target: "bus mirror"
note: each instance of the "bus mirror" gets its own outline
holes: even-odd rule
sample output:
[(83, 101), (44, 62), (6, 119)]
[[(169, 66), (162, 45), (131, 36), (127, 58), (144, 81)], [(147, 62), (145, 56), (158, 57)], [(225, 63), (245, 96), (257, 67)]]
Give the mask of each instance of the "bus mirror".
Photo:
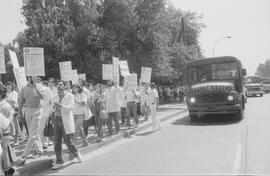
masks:
[(247, 73), (246, 69), (242, 69), (243, 76), (246, 76), (247, 74)]

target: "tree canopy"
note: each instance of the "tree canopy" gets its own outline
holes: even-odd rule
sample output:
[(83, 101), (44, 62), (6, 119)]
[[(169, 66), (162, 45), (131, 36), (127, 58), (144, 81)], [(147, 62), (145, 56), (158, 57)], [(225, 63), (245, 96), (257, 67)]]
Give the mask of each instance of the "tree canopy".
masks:
[(24, 0), (22, 9), (22, 13), (25, 18), (25, 23), (29, 28), (19, 33), (14, 41), (18, 43), (17, 53), (19, 58), (19, 62), (23, 65), (22, 52), (22, 47), (44, 47), (46, 76), (52, 76), (60, 78), (58, 62), (63, 61), (71, 60), (73, 68), (77, 68), (79, 73), (86, 73), (89, 80), (101, 81), (102, 77), (101, 63), (112, 63), (112, 56), (118, 57), (122, 60), (128, 60), (130, 71), (140, 74), (142, 66), (152, 67), (153, 72), (152, 80), (165, 83), (179, 82), (181, 78), (183, 67), (185, 63), (202, 57), (200, 46), (198, 39), (200, 32), (204, 26), (201, 22), (202, 16), (192, 12), (186, 12), (175, 8), (170, 1), (166, 0), (44, 0), (40, 1), (32, 0)]
[(269, 78), (270, 80), (270, 59), (268, 59), (264, 62), (266, 63), (260, 63), (257, 68), (256, 75), (266, 78)]

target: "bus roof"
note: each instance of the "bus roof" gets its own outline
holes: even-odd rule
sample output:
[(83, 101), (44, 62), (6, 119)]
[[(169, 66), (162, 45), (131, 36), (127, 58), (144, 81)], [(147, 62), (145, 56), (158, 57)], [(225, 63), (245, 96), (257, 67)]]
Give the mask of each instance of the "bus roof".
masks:
[(231, 62), (240, 62), (237, 58), (230, 56), (220, 56), (222, 57), (217, 57), (205, 58), (194, 61), (189, 63), (188, 66), (192, 66), (205, 65), (218, 63)]

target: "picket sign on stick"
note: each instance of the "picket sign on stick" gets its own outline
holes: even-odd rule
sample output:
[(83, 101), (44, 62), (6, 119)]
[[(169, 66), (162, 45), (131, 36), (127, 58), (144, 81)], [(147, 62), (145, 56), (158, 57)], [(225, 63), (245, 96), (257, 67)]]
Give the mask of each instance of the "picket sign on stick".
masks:
[(126, 77), (124, 76), (129, 76), (130, 74), (128, 65), (127, 61), (119, 61), (119, 64), (121, 76)]
[(16, 80), (19, 91), (21, 91), (21, 89), (27, 85), (27, 81), (25, 72), (25, 68), (24, 67), (21, 67), (17, 68), (13, 68), (13, 70)]
[(113, 64), (102, 64), (102, 79), (105, 80), (113, 80)]
[(73, 83), (78, 83), (79, 78), (78, 77), (77, 69), (73, 69), (75, 70), (72, 70), (73, 74), (73, 80), (72, 78)]
[(151, 76), (152, 68), (148, 67), (142, 67), (141, 73), (141, 77), (140, 82), (149, 83), (151, 82)]
[(120, 80), (119, 71), (119, 58), (114, 57), (112, 58), (113, 60), (113, 81), (117, 84), (115, 85), (119, 85)]
[(137, 77), (137, 73), (133, 73), (128, 76), (126, 78), (127, 83), (126, 84), (128, 90), (130, 90), (137, 89), (138, 85), (137, 87), (137, 79), (138, 81)]
[(15, 68), (20, 68), (19, 65), (16, 53), (14, 51), (10, 50), (9, 51), (10, 58), (14, 69)]
[(26, 75), (27, 76), (45, 76), (45, 72), (44, 57), (44, 50), (43, 48), (33, 47), (25, 47), (27, 48), (23, 48), (24, 58), (24, 64)]
[(78, 79), (85, 80), (86, 80), (86, 74), (78, 74)]
[(60, 73), (61, 79), (61, 80), (66, 81), (71, 81), (73, 80), (73, 76), (72, 65), (71, 61), (66, 61), (64, 62), (59, 62)]
[(5, 74), (6, 72), (5, 63), (4, 48), (5, 47), (0, 47), (0, 74)]

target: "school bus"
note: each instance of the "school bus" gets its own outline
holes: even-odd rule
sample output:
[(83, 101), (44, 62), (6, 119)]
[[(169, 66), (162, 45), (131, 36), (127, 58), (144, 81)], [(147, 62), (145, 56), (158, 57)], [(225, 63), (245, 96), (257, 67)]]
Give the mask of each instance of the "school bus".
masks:
[(186, 65), (184, 73), (184, 79), (186, 100), (190, 118), (191, 121), (197, 120), (199, 115), (210, 114), (236, 114), (237, 119), (241, 120), (243, 117), (243, 111), (245, 108), (246, 99), (244, 91), (244, 76), (246, 76), (246, 69), (243, 68), (241, 62), (237, 58), (230, 56), (225, 56), (221, 57), (217, 57), (201, 59), (192, 62)]

